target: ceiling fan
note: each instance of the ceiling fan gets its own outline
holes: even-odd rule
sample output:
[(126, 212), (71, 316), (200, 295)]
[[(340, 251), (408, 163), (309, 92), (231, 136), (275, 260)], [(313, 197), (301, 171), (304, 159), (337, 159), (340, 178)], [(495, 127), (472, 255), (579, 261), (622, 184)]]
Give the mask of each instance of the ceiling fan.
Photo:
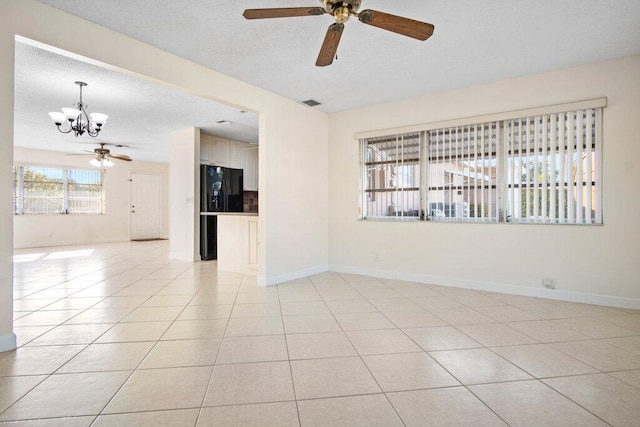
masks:
[(374, 10), (368, 9), (358, 12), (362, 0), (320, 0), (324, 7), (304, 7), (257, 9), (247, 9), (242, 15), (247, 19), (257, 19), (308, 16), (319, 16), (325, 14), (333, 15), (335, 21), (328, 29), (315, 66), (326, 66), (332, 63), (337, 51), (338, 45), (344, 29), (344, 23), (348, 21), (350, 17), (356, 17), (363, 23), (406, 36), (423, 41), (427, 40), (434, 33), (434, 25)]
[(109, 167), (113, 166), (113, 162), (110, 160), (113, 159), (120, 160), (129, 162), (133, 160), (128, 155), (115, 154), (111, 154), (110, 150), (104, 147), (107, 145), (112, 145), (118, 148), (129, 148), (128, 146), (120, 144), (99, 143), (100, 147), (93, 150), (94, 151), (82, 150), (86, 153), (70, 154), (68, 155), (95, 155), (96, 157), (89, 162), (96, 167)]

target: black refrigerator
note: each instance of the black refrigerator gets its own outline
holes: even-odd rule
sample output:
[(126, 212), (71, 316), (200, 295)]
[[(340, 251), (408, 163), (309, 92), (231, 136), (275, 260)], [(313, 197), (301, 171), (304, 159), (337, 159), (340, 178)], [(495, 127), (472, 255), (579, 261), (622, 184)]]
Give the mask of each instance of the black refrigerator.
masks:
[[(243, 212), (243, 170), (215, 166), (201, 165), (201, 212)], [(201, 260), (217, 260), (217, 216), (201, 215), (200, 244)]]

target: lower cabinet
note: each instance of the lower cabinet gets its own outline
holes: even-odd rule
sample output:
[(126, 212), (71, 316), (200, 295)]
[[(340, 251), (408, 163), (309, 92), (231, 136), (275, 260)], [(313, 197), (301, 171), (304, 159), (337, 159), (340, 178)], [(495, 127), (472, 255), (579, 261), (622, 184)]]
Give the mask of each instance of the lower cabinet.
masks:
[(253, 219), (255, 220), (250, 220), (248, 224), (249, 240), (249, 245), (248, 249), (249, 253), (248, 268), (258, 270), (259, 267), (258, 262), (258, 218)]
[(257, 275), (259, 270), (258, 247), (258, 229), (259, 217), (254, 215), (219, 215), (217, 223), (217, 250), (218, 254), (217, 263), (218, 270), (234, 272), (252, 275)]

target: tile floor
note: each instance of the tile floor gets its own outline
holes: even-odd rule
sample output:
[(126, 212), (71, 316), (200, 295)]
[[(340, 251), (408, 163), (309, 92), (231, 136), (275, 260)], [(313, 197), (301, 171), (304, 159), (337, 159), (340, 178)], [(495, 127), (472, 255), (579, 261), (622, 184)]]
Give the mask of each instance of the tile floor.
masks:
[(165, 425), (176, 426), (241, 425), (281, 426), (505, 425), (638, 425), (640, 414), (640, 312), (333, 273), (326, 273), (268, 288), (258, 288), (253, 277), (216, 271), (216, 262), (194, 263), (167, 260), (168, 242), (135, 242), (87, 246), (21, 250), (15, 252), (15, 327), (20, 349), (0, 354), (0, 425), (67, 426)]

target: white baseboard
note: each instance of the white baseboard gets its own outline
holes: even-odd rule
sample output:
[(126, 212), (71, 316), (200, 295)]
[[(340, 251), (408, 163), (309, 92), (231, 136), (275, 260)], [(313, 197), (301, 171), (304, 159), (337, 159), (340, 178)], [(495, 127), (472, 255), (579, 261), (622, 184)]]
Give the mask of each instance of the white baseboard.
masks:
[(457, 278), (443, 277), (420, 274), (399, 272), (338, 265), (330, 265), (330, 271), (376, 277), (381, 278), (409, 281), (420, 283), (462, 288), (492, 292), (550, 299), (562, 301), (635, 309), (640, 309), (640, 299), (585, 293), (580, 292), (522, 286), (501, 283), (481, 282)]
[(260, 287), (266, 287), (267, 285), (266, 277), (261, 275), (258, 275), (257, 278), (257, 285)]
[(200, 260), (196, 258), (191, 254), (170, 253), (169, 252), (168, 258), (178, 260), (192, 262), (196, 262)]
[(0, 352), (3, 352), (16, 349), (17, 348), (17, 344), (16, 335), (12, 333), (8, 335), (6, 335), (0, 336)]
[(320, 265), (318, 266), (312, 267), (305, 269), (280, 275), (274, 276), (267, 276), (264, 281), (264, 285), (260, 285), (260, 277), (258, 282), (260, 286), (270, 286), (305, 277), (321, 273), (328, 271), (328, 265)]
[(35, 248), (44, 247), (61, 246), (84, 245), (102, 243), (108, 243), (123, 242), (128, 241), (131, 239), (127, 236), (128, 237), (119, 237), (107, 238), (95, 239), (70, 241), (48, 241), (36, 242), (18, 243), (14, 243), (14, 248), (17, 249)]

